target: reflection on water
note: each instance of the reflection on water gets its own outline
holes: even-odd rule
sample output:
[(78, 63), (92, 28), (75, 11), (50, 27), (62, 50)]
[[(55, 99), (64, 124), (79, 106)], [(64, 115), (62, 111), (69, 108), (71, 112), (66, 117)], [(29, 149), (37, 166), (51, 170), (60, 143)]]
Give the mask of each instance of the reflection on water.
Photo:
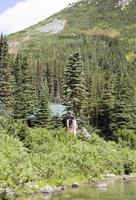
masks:
[(19, 199), (22, 200), (48, 200), (46, 199), (55, 200), (136, 200), (136, 181), (131, 181), (115, 180), (116, 181), (112, 180), (113, 181), (109, 181), (108, 186), (107, 188), (97, 188), (93, 186), (89, 185), (83, 185), (78, 189), (73, 189), (62, 192), (57, 194), (50, 198), (41, 194), (37, 195), (33, 195), (27, 198)]

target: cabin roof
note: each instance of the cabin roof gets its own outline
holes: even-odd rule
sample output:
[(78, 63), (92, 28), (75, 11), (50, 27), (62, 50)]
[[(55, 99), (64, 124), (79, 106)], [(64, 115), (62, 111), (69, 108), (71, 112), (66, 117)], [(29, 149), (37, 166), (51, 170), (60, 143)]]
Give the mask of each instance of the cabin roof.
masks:
[(65, 106), (61, 104), (53, 104), (53, 103), (49, 105), (50, 111), (51, 109), (51, 113), (54, 117), (54, 115), (59, 115), (60, 117), (65, 114), (66, 114), (66, 106)]

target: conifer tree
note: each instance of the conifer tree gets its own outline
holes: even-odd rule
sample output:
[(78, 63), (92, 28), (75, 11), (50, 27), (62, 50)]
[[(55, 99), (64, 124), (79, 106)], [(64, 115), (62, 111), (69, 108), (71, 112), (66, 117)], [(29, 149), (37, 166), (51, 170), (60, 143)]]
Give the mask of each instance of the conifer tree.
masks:
[(58, 129), (62, 128), (62, 120), (60, 116), (58, 115), (60, 114), (56, 114), (56, 115), (52, 117), (52, 128), (54, 129)]
[(14, 67), (15, 86), (15, 95), (14, 93), (15, 98), (14, 113), (14, 117), (20, 119), (24, 119), (25, 117), (30, 115), (34, 113), (36, 108), (36, 91), (32, 73), (30, 70), (28, 62), (28, 58), (21, 53), (19, 52), (15, 60)]
[(135, 95), (133, 85), (132, 85), (128, 76), (127, 73), (126, 73), (122, 71), (120, 66), (118, 66), (116, 74), (115, 91), (115, 98), (114, 111), (112, 115), (112, 122), (111, 126), (112, 130), (116, 133), (117, 130), (120, 129), (135, 129), (136, 116), (134, 104)]
[(36, 120), (35, 125), (39, 127), (44, 127), (49, 128), (51, 125), (51, 117), (49, 107), (48, 92), (47, 85), (47, 81), (45, 77), (45, 71), (43, 71), (43, 69), (40, 64), (39, 62), (37, 70), (37, 80), (39, 79), (40, 81), (38, 82), (37, 89), (38, 102), (36, 114)]
[(101, 130), (101, 134), (106, 138), (112, 138), (110, 127), (111, 121), (112, 121), (111, 116), (113, 111), (114, 103), (114, 90), (112, 80), (112, 72), (110, 67), (106, 64), (105, 65), (104, 71), (103, 82), (102, 93), (100, 101), (98, 105), (98, 117), (97, 122), (98, 128), (102, 129)]
[(10, 63), (10, 56), (8, 51), (8, 47), (7, 38), (5, 36), (1, 35), (0, 38), (0, 113), (5, 115), (12, 116), (13, 112), (13, 104), (14, 100), (13, 96), (14, 82), (12, 74), (12, 71)]
[(49, 90), (49, 95), (50, 93), (49, 97), (50, 95), (50, 100), (54, 100), (54, 71), (52, 67), (49, 67), (49, 63), (47, 63), (46, 73), (47, 75), (47, 83)]
[(82, 65), (80, 53), (78, 52), (71, 56), (69, 59), (68, 65), (67, 65), (65, 73), (65, 81), (64, 92), (65, 98), (64, 102), (65, 104), (68, 108), (68, 110), (73, 110), (76, 115), (83, 116), (85, 107), (86, 105), (86, 89), (84, 75), (83, 65)]

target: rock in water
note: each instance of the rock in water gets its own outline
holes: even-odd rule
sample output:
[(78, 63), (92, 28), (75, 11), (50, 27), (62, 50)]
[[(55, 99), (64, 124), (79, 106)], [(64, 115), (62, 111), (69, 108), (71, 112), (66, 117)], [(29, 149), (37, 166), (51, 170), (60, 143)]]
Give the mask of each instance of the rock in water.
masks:
[(47, 194), (51, 194), (61, 191), (61, 187), (58, 187), (54, 186), (52, 187), (48, 186), (44, 187), (46, 188), (41, 189), (41, 192)]
[(77, 183), (73, 183), (72, 186), (72, 188), (76, 188), (74, 189), (79, 188), (79, 185)]
[(61, 186), (61, 190), (63, 191), (67, 189), (65, 186)]

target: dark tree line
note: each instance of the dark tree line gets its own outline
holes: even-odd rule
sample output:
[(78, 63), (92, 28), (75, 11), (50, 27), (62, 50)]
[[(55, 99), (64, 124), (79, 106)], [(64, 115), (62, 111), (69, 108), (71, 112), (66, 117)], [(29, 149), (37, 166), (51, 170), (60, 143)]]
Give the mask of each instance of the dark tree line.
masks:
[[(37, 126), (46, 127), (50, 120), (50, 114), (48, 106), (47, 85), (44, 74), (40, 66), (37, 65), (37, 73), (30, 69), (30, 61), (24, 53), (20, 52), (15, 56), (11, 56), (8, 51), (8, 45), (6, 37), (1, 34), (0, 41), (0, 108), (1, 114), (8, 117), (12, 117), (15, 119), (19, 119), (24, 120), (28, 117), (34, 114), (36, 117), (35, 125)], [(36, 80), (40, 80), (39, 82)]]
[[(120, 129), (128, 129), (136, 131), (135, 123), (136, 121), (136, 95), (135, 88), (136, 81), (135, 77), (136, 73), (135, 67), (135, 59), (130, 62), (126, 59), (128, 52), (124, 46), (123, 42), (103, 36), (95, 36), (91, 39), (82, 35), (75, 39), (74, 43), (77, 47), (73, 46), (73, 39), (69, 44), (68, 50), (74, 54), (67, 59), (63, 49), (65, 46), (62, 42), (62, 51), (58, 53), (58, 47), (52, 46), (52, 53), (50, 49), (45, 58), (41, 55), (33, 56), (26, 51), (21, 51), (16, 55), (10, 55), (8, 51), (8, 46), (6, 37), (1, 34), (0, 41), (0, 109), (1, 115), (11, 116), (16, 119), (23, 119), (34, 114), (36, 117), (35, 126), (42, 127), (52, 126), (50, 112), (48, 106), (49, 102), (60, 102), (68, 107), (68, 110), (73, 110), (79, 118), (80, 117), (84, 124), (97, 128), (98, 132), (107, 139), (115, 139), (117, 131)], [(74, 52), (80, 46), (80, 51)], [(57, 122), (58, 118), (59, 117), (54, 118)], [(127, 49), (131, 48), (128, 45)]]

